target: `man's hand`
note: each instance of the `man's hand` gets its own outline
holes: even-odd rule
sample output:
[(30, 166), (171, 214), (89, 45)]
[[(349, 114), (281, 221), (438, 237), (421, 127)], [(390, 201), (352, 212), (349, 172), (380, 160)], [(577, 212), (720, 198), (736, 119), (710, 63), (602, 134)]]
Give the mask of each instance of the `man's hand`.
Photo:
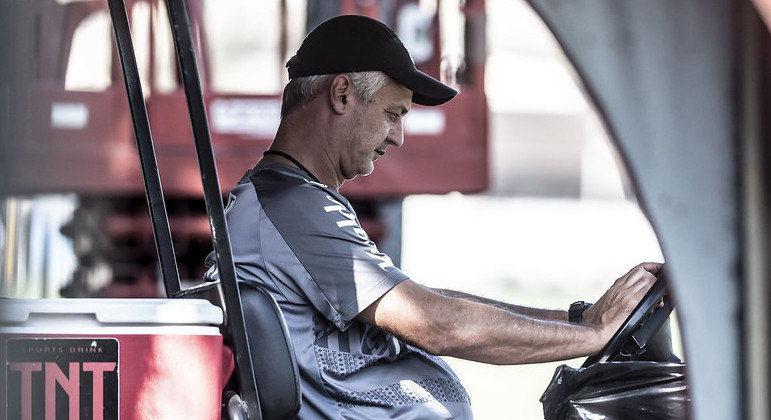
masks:
[(583, 313), (583, 320), (586, 325), (596, 329), (601, 336), (603, 345), (608, 342), (613, 335), (649, 290), (655, 281), (663, 265), (659, 263), (642, 263), (632, 269), (626, 274), (617, 280), (595, 304)]

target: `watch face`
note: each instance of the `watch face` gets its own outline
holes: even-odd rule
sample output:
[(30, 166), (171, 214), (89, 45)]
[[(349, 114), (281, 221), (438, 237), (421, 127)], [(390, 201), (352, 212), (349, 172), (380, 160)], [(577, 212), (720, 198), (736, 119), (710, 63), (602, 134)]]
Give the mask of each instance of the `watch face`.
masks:
[(582, 320), (582, 315), (585, 310), (592, 306), (593, 304), (582, 301), (572, 303), (569, 309), (569, 321), (573, 323), (580, 323)]

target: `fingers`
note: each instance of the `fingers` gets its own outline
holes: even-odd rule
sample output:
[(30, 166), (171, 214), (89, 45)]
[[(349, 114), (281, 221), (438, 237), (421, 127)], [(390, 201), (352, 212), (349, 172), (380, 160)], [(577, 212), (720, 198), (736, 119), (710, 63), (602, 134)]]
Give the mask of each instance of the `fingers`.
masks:
[(591, 312), (587, 310), (584, 317), (589, 323), (597, 325), (609, 339), (631, 312), (638, 304), (656, 281), (663, 265), (659, 263), (646, 262), (636, 266), (623, 276), (618, 279), (594, 305)]
[(625, 312), (633, 309), (657, 280), (656, 276), (648, 269), (656, 271), (660, 268), (661, 264), (655, 263), (643, 263), (633, 268), (627, 273), (616, 281), (612, 287), (606, 293), (606, 298), (612, 307)]
[(633, 306), (645, 295), (655, 282), (657, 280), (656, 276), (641, 266), (634, 267), (626, 276), (625, 275), (615, 287), (618, 291), (620, 293), (625, 296), (625, 304)]
[(664, 263), (648, 262), (644, 262), (639, 264), (630, 270), (630, 273), (639, 270), (643, 270), (655, 276), (657, 276), (663, 267)]
[(632, 284), (637, 282), (641, 279), (646, 278), (655, 280), (663, 265), (659, 263), (641, 263), (633, 268), (627, 273), (616, 281), (613, 285), (620, 284)]
[(663, 268), (664, 264), (663, 263), (651, 262), (644, 262), (637, 266), (643, 268), (651, 273), (656, 276), (658, 276)]
[(614, 288), (629, 283), (635, 283), (640, 280), (640, 278), (650, 275), (655, 279), (663, 266), (663, 264), (659, 263), (646, 262), (637, 265), (624, 275), (616, 280), (613, 284)]
[[(631, 270), (619, 287), (619, 292), (625, 296), (622, 299), (627, 309), (633, 309), (648, 292), (656, 281), (657, 277), (646, 268), (644, 263)], [(647, 268), (653, 268), (649, 264)]]
[(632, 293), (637, 293), (641, 291), (646, 292), (653, 284), (657, 279), (654, 275), (646, 271), (636, 273), (637, 275), (630, 276), (630, 277), (627, 281), (627, 286)]

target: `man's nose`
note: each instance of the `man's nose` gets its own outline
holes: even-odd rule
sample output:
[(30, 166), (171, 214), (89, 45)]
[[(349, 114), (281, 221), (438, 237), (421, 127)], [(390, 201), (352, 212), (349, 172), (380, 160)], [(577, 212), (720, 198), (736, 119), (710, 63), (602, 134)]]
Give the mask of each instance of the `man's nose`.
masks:
[(404, 143), (404, 139), (403, 126), (401, 119), (394, 125), (389, 132), (388, 139), (387, 137), (388, 142), (392, 144), (397, 147), (401, 147)]

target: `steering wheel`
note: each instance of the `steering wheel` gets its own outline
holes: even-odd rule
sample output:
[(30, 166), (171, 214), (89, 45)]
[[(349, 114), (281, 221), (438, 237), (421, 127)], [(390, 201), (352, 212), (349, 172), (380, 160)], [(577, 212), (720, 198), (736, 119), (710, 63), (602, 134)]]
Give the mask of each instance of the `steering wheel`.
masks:
[[(660, 346), (665, 341), (664, 347), (668, 346), (668, 354), (658, 357), (668, 359), (659, 361), (671, 361), (671, 340), (667, 321), (674, 307), (670, 297), (666, 293), (666, 280), (663, 272), (647, 293), (606, 345), (601, 352), (588, 358), (584, 363), (583, 368), (599, 362), (634, 360), (638, 360), (648, 351), (648, 347), (655, 342)], [(666, 322), (666, 328), (662, 328)], [(663, 301), (663, 305), (659, 304)]]

